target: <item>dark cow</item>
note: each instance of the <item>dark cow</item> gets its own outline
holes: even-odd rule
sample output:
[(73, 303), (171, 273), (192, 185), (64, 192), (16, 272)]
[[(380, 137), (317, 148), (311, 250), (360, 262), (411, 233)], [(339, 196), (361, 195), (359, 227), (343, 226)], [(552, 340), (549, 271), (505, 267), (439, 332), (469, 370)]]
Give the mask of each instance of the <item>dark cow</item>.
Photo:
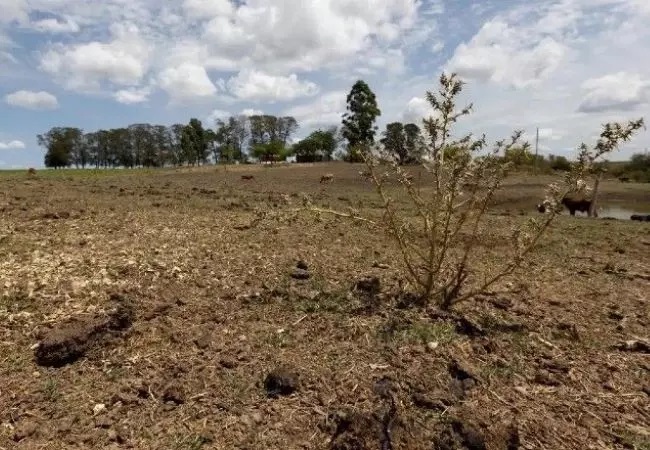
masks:
[[(562, 200), (562, 204), (569, 210), (571, 215), (575, 216), (576, 211), (584, 212), (586, 213), (589, 211), (592, 201), (583, 199), (580, 200), (572, 199), (568, 197), (564, 197)], [(598, 213), (594, 212), (596, 218)]]
[(243, 180), (253, 180), (254, 178), (254, 176), (252, 175), (242, 175), (241, 178)]
[(618, 178), (620, 182), (626, 183), (630, 181), (630, 178), (628, 177), (620, 177)]
[(631, 220), (636, 221), (642, 221), (650, 222), (650, 215), (637, 215), (635, 214), (630, 217)]

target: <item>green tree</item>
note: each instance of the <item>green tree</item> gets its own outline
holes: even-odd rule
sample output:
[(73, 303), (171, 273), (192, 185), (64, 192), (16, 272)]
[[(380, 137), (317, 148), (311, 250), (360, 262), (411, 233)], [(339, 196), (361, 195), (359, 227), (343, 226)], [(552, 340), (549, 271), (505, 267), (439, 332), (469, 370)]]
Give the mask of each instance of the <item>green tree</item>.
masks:
[(38, 144), (46, 150), (44, 161), (46, 167), (60, 168), (67, 167), (74, 163), (78, 165), (86, 163), (86, 156), (85, 145), (83, 141), (83, 133), (79, 128), (67, 127), (54, 127), (44, 134), (37, 135)]
[(385, 151), (392, 157), (396, 158), (398, 164), (403, 165), (407, 161), (408, 155), (408, 151), (406, 145), (406, 138), (404, 126), (401, 122), (395, 122), (387, 124), (386, 129), (383, 133), (383, 137), (380, 142), (384, 147)]
[(377, 128), (375, 124), (376, 119), (382, 114), (377, 104), (376, 97), (366, 82), (362, 80), (358, 80), (353, 86), (347, 97), (347, 112), (343, 115), (342, 126), (342, 134), (348, 143), (348, 155), (347, 159), (351, 162), (359, 162), (362, 158), (360, 152), (369, 148), (373, 145)]
[(406, 137), (406, 150), (408, 155), (406, 163), (416, 163), (421, 162), (421, 160), (425, 145), (421, 130), (416, 124), (412, 123), (404, 124), (404, 130)]
[(332, 127), (326, 130), (316, 130), (304, 139), (298, 142), (292, 147), (292, 152), (296, 155), (298, 162), (313, 162), (333, 159), (331, 158), (338, 145), (337, 128)]
[(190, 151), (189, 155), (191, 155), (190, 161), (199, 165), (206, 162), (208, 158), (208, 146), (206, 140), (205, 131), (201, 121), (195, 118), (191, 118), (188, 127), (186, 131), (190, 140), (190, 145), (188, 149)]

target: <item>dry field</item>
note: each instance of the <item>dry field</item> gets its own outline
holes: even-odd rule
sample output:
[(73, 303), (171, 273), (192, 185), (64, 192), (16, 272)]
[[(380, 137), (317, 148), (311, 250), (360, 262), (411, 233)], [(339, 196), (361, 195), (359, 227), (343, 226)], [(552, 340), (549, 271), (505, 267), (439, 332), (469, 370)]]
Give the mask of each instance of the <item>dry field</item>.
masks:
[[(340, 208), (351, 206), (375, 215), (378, 204), (371, 187), (357, 173), (363, 168), (342, 163), (318, 166), (205, 168), (194, 170), (77, 172), (0, 173), (0, 449), (518, 449), (650, 449), (650, 223), (560, 216), (545, 241), (517, 275), (451, 314), (407, 307), (399, 302), (400, 260), (394, 246), (379, 231), (332, 216), (317, 217), (300, 209), (306, 193), (319, 205)], [(477, 242), (479, 250), (473, 266), (476, 279), (497, 268), (511, 249), (509, 234), (514, 223), (539, 214), (534, 209), (549, 177), (520, 176), (511, 178), (491, 212)], [(650, 186), (605, 182), (602, 203), (650, 211)], [(322, 173), (334, 173), (333, 183), (318, 183)]]

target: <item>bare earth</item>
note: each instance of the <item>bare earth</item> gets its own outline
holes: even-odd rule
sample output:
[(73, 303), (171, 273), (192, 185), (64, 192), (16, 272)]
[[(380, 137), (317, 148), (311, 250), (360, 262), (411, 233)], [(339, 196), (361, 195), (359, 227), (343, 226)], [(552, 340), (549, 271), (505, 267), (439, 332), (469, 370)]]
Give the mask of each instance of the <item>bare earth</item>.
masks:
[[(349, 205), (376, 216), (378, 203), (371, 186), (358, 175), (361, 166), (338, 164), (267, 168), (251, 166), (152, 171), (54, 172), (0, 174), (0, 449), (313, 449), (650, 449), (650, 223), (561, 216), (537, 252), (516, 275), (488, 294), (460, 306), (452, 315), (400, 305), (400, 257), (385, 235), (367, 225), (301, 211), (303, 194), (309, 194), (317, 205), (346, 209)], [(475, 280), (498, 268), (511, 248), (509, 237), (513, 224), (539, 214), (534, 209), (550, 177), (518, 176), (510, 178), (482, 230), (473, 275)], [(650, 212), (650, 185), (605, 182), (601, 202)], [(333, 183), (318, 183), (323, 173), (334, 173)]]

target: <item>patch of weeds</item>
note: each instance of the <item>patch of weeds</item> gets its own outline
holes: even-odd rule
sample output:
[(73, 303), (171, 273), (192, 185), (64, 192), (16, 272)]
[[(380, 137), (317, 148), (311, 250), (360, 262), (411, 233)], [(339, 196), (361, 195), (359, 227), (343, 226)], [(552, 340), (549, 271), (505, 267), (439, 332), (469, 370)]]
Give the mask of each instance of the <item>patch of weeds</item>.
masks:
[(46, 400), (51, 402), (55, 402), (62, 396), (59, 389), (58, 384), (54, 378), (48, 378), (45, 382), (43, 386), (43, 394)]
[(407, 344), (426, 344), (430, 342), (436, 342), (439, 344), (446, 344), (454, 340), (457, 335), (454, 324), (447, 322), (423, 322), (425, 321), (413, 322), (404, 318), (397, 318), (393, 317), (379, 328), (377, 332), (377, 336), (380, 341), (386, 343), (391, 342)]
[(172, 448), (175, 450), (198, 450), (202, 448), (206, 444), (210, 443), (211, 439), (201, 435), (182, 435), (175, 437)]
[(616, 439), (617, 443), (621, 444), (626, 448), (634, 450), (650, 450), (650, 439), (647, 435), (643, 436), (642, 435), (633, 433), (627, 430), (621, 430), (620, 432), (615, 434)]
[(340, 292), (330, 293), (320, 292), (319, 294), (312, 297), (302, 297), (297, 300), (296, 306), (299, 311), (306, 313), (316, 313), (320, 312), (339, 313), (345, 313), (351, 308), (351, 301), (345, 293)]
[(527, 349), (529, 348), (529, 344), (530, 338), (526, 332), (515, 332), (510, 334), (510, 342), (514, 353), (525, 354)]
[(0, 374), (5, 374), (18, 373), (24, 370), (27, 360), (22, 354), (18, 353), (14, 353), (6, 356), (4, 360), (0, 361), (0, 367), (2, 367), (2, 370), (0, 370)]
[(403, 340), (410, 343), (420, 343), (425, 344), (431, 342), (437, 342), (440, 344), (445, 344), (451, 342), (456, 336), (455, 328), (454, 324), (443, 322), (425, 323), (427, 322), (419, 322), (413, 324), (403, 332)]
[(266, 343), (272, 347), (277, 348), (285, 348), (289, 346), (291, 342), (291, 338), (288, 333), (284, 332), (275, 332), (266, 338)]
[(15, 313), (27, 310), (31, 307), (31, 300), (27, 291), (23, 289), (18, 289), (0, 297), (0, 309), (5, 309), (9, 313)]

